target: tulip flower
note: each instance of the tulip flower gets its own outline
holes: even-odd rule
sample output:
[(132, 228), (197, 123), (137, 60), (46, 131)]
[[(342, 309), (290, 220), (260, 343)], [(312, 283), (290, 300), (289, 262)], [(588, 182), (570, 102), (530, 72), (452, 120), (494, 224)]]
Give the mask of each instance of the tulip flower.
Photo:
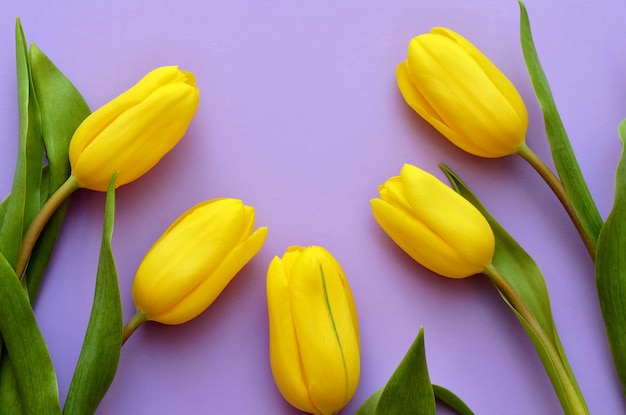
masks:
[(407, 164), (402, 167), (400, 176), (392, 177), (379, 187), (380, 198), (371, 200), (372, 209), (376, 220), (386, 233), (408, 254), (416, 261), (432, 271), (450, 278), (463, 278), (482, 272), (491, 262), (495, 247), (494, 235), (486, 219), (472, 204), (432, 175), (414, 166)]
[(189, 72), (180, 70), (175, 65), (154, 69), (132, 87), (88, 116), (79, 126), (70, 141), (69, 152), (71, 175), (44, 205), (25, 233), (20, 251), (16, 275), (21, 277), (37, 239), (51, 216), (63, 202), (79, 187), (97, 191), (106, 191), (113, 175), (117, 173), (116, 188), (136, 180), (149, 170), (181, 140), (196, 112), (199, 102), (199, 91), (195, 84), (195, 77)]
[(253, 207), (245, 206), (240, 200), (226, 198), (205, 201), (189, 209), (174, 222), (169, 227), (150, 249), (139, 266), (132, 287), (132, 293), (137, 311), (139, 323), (149, 320), (167, 324), (179, 324), (189, 321), (201, 313), (212, 303), (244, 265), (260, 250), (266, 238), (267, 228), (263, 226), (254, 231), (255, 214)]
[(173, 65), (156, 69), (149, 73), (134, 86), (88, 116), (76, 130), (70, 144), (69, 153), (73, 176), (81, 187), (99, 191), (105, 191), (113, 174), (119, 172), (116, 187), (124, 185), (140, 177), (153, 167), (161, 158), (175, 146), (183, 136), (196, 112), (199, 101), (199, 91), (195, 84), (195, 78), (190, 72), (182, 71)]
[(474, 155), (490, 158), (500, 157), (516, 153), (525, 140), (528, 124), (527, 110), (521, 97), (511, 82), (488, 58), (466, 39), (451, 30), (443, 28), (433, 28), (430, 33), (420, 35), (412, 39), (409, 45), (407, 60), (398, 65), (396, 72), (398, 86), (405, 100), (415, 111), (455, 145)]
[(348, 282), (339, 264), (325, 248), (315, 246), (304, 248), (290, 246), (282, 258), (276, 257), (270, 263), (267, 276), (267, 294), (269, 317), (271, 367), (277, 387), (288, 402), (299, 410), (318, 415), (335, 414), (348, 403), (356, 391), (360, 372), (360, 351), (357, 315), (355, 305)]

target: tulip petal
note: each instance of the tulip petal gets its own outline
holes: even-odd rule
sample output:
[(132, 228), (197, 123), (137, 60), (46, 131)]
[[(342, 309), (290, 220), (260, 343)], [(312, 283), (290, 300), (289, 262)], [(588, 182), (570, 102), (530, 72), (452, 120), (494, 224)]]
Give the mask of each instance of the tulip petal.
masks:
[(267, 234), (267, 227), (261, 227), (240, 244), (230, 251), (212, 273), (205, 275), (201, 283), (169, 309), (161, 313), (149, 316), (150, 320), (157, 321), (164, 324), (181, 324), (194, 318), (206, 310), (226, 287), (238, 272), (256, 255), (263, 245)]
[(518, 91), (512, 83), (493, 62), (486, 57), (483, 53), (464, 37), (454, 31), (444, 28), (439, 27), (431, 29), (431, 33), (447, 37), (461, 46), (474, 60), (481, 68), (514, 109), (517, 114), (522, 125), (528, 125), (528, 116), (526, 107)]
[(305, 250), (298, 259), (294, 262), (289, 283), (294, 322), (301, 354), (301, 360), (311, 397), (320, 414), (334, 414), (347, 403), (354, 393), (358, 379), (358, 344), (350, 315), (350, 308), (345, 298), (341, 281), (337, 274), (341, 270), (323, 258), (319, 248)]
[(242, 201), (234, 199), (217, 199), (196, 205), (183, 214), (169, 227), (148, 252), (139, 267), (133, 285), (133, 297), (137, 306), (146, 316), (157, 315), (171, 308), (212, 274), (239, 241), (243, 230), (248, 226)]
[(101, 107), (93, 113), (79, 126), (70, 146), (70, 156), (73, 166), (78, 157), (83, 151), (97, 136), (104, 129), (123, 112), (139, 104), (158, 88), (172, 83), (177, 84), (187, 84), (191, 86), (195, 86), (195, 77), (189, 72), (185, 71), (181, 71), (175, 66), (164, 66), (156, 69), (150, 72), (131, 88), (116, 97)]
[(407, 67), (406, 61), (397, 66), (396, 71), (396, 77), (399, 88), (403, 97), (410, 107), (415, 111), (438, 131), (456, 146), (471, 154), (483, 157), (498, 157), (487, 150), (482, 148), (463, 137), (455, 131), (448, 127), (439, 115), (415, 86), (410, 77)]
[(492, 230), (483, 215), (469, 202), (434, 176), (414, 166), (407, 164), (402, 167), (401, 173), (405, 194), (414, 214), (444, 240), (446, 244), (454, 248), (458, 255), (468, 263), (472, 264), (482, 269), (490, 263), (493, 254), (495, 243)]
[(311, 400), (309, 394), (301, 363), (299, 346), (293, 319), (289, 285), (283, 260), (275, 256), (269, 266), (267, 276), (267, 294), (269, 321), (270, 343), (270, 356), (271, 366), (276, 385), (286, 400), (296, 408), (309, 413), (314, 413), (318, 411)]
[(407, 61), (409, 74), (413, 83), (448, 127), (454, 130), (467, 141), (471, 142), (493, 156), (512, 154), (523, 142), (527, 125), (521, 125), (518, 114), (479, 65), (460, 45), (446, 37), (434, 34), (419, 35), (411, 41)]
[(196, 111), (198, 103), (198, 90), (184, 83), (162, 86), (136, 105), (125, 110), (100, 132), (78, 156), (72, 165), (72, 172), (82, 187), (98, 190), (106, 189), (106, 183), (115, 172), (119, 171), (117, 187), (126, 184), (145, 174), (151, 168), (170, 150), (174, 147), (183, 136)]
[(432, 271), (450, 278), (464, 278), (480, 272), (482, 268), (469, 264), (460, 257), (445, 241), (426, 226), (405, 212), (399, 210), (382, 199), (372, 199), (371, 204), (374, 217), (383, 230), (388, 234), (395, 243), (416, 261)]

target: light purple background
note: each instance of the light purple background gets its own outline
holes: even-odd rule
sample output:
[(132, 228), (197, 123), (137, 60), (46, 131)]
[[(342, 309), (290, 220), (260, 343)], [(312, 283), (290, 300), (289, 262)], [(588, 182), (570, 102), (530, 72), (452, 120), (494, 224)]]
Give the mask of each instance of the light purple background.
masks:
[[(442, 177), (437, 164), (444, 161), (471, 186), (488, 208), (535, 259), (547, 278), (556, 324), (592, 414), (624, 414), (626, 408), (609, 355), (595, 291), (593, 267), (584, 248), (560, 205), (537, 175), (518, 156), (491, 161), (467, 155), (444, 140), (404, 104), (395, 84), (394, 67), (405, 58), (408, 40), (434, 26), (447, 26), (470, 38), (513, 80), (528, 105), (530, 117), (528, 143), (543, 159), (550, 160), (542, 118), (525, 70), (519, 43), (517, 2), (512, 0), (366, 1), (94, 1), (7, 1), (0, 19), (0, 197), (9, 192), (16, 150), (17, 125), (13, 22), (20, 15), (28, 41), (36, 43), (76, 85), (94, 110), (157, 66), (175, 64), (196, 74), (201, 92), (201, 106), (185, 138), (156, 168), (140, 180), (119, 190), (114, 245), (126, 320), (134, 313), (130, 290), (134, 272), (148, 248), (178, 215), (198, 201), (218, 197), (235, 197), (256, 208), (258, 224), (270, 227), (266, 246), (204, 314), (188, 324), (172, 327), (149, 323), (139, 329), (123, 348), (117, 376), (97, 414), (298, 414), (275, 389), (270, 369), (264, 280), (268, 262), (291, 245), (323, 245), (339, 259), (351, 284), (359, 312), (362, 344), (362, 376), (357, 394), (341, 414), (352, 414), (369, 395), (385, 383), (423, 325), (431, 380), (457, 392), (477, 414), (556, 414), (562, 411), (527, 335), (484, 276), (454, 281), (434, 275), (411, 261), (375, 224), (368, 201), (377, 195), (377, 184), (398, 173), (403, 163), (413, 163)], [(585, 176), (604, 218), (612, 203), (614, 173), (620, 150), (616, 126), (626, 115), (626, 31), (623, 1), (527, 1), (539, 53)], [(103, 210), (104, 195), (80, 190), (74, 197), (35, 310), (57, 370), (61, 401), (67, 392), (91, 308)]]

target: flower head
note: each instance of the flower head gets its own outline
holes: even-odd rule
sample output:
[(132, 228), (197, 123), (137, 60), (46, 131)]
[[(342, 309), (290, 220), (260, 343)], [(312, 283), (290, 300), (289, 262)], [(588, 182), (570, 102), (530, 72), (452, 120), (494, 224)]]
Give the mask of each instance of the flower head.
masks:
[(81, 187), (99, 191), (106, 191), (109, 181), (115, 172), (119, 172), (116, 185), (118, 187), (133, 181), (147, 172), (168, 152), (176, 145), (183, 136), (196, 112), (199, 102), (199, 91), (195, 84), (195, 77), (189, 72), (180, 70), (173, 65), (153, 70), (132, 87), (88, 116), (79, 126), (73, 136), (70, 144), (69, 153), (72, 175)]
[(197, 316), (210, 305), (239, 271), (261, 248), (266, 238), (267, 228), (263, 227), (254, 230), (255, 213), (253, 207), (245, 206), (241, 200), (224, 198), (206, 201), (191, 208), (178, 218), (155, 243), (145, 256), (138, 269), (133, 283), (132, 292), (136, 307), (147, 319), (167, 324), (178, 324), (183, 323)]
[(298, 409), (315, 415), (328, 415), (335, 414), (348, 403), (356, 391), (360, 370), (359, 336), (356, 309), (349, 285), (339, 264), (326, 249), (316, 246), (306, 248), (290, 247), (282, 258), (275, 257), (270, 264), (267, 277), (267, 294), (270, 329), (270, 357), (272, 370), (276, 384), (285, 399)]
[(527, 110), (521, 97), (511, 82), (488, 58), (466, 39), (453, 31), (443, 28), (433, 28), (430, 33), (420, 35), (412, 39), (409, 45), (407, 59), (397, 67), (396, 74), (399, 88), (406, 102), (421, 116), (458, 147), (474, 155), (491, 158), (514, 154), (524, 142), (528, 126)]
[(414, 166), (406, 164), (402, 169), (400, 176), (392, 177), (379, 187), (380, 198), (370, 200), (374, 216), (381, 227), (398, 245), (416, 261), (432, 271), (451, 278), (463, 278), (479, 273), (491, 263), (495, 247), (495, 237), (486, 219), (472, 204), (432, 175)]

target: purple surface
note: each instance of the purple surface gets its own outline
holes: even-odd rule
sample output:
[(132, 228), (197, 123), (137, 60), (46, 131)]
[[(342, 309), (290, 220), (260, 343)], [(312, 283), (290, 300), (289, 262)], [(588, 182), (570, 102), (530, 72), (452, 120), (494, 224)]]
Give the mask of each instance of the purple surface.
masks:
[[(0, 23), (0, 124), (4, 133), (0, 153), (0, 196), (9, 192), (15, 157), (17, 129), (14, 42), (14, 18), (20, 15), (28, 41), (36, 43), (76, 85), (94, 110), (157, 66), (175, 64), (196, 74), (202, 97), (199, 112), (183, 141), (147, 176), (119, 190), (114, 243), (126, 320), (134, 313), (130, 289), (135, 270), (147, 249), (176, 216), (200, 200), (234, 196), (257, 208), (257, 224), (270, 227), (266, 246), (204, 314), (188, 324), (172, 327), (146, 323), (124, 346), (117, 376), (97, 414), (226, 413), (298, 414), (279, 395), (270, 373), (264, 279), (268, 263), (290, 245), (322, 244), (336, 256), (349, 277), (359, 312), (362, 341), (362, 377), (356, 396), (341, 414), (349, 414), (387, 380), (423, 325), (431, 380), (457, 392), (477, 414), (561, 414), (561, 408), (527, 335), (484, 276), (457, 281), (439, 277), (414, 264), (376, 225), (367, 202), (377, 195), (377, 184), (398, 173), (403, 163), (413, 163), (442, 177), (437, 164), (444, 161), (466, 181), (496, 217), (538, 262), (547, 280), (557, 327), (592, 414), (626, 413), (626, 407), (612, 367), (595, 292), (593, 268), (582, 243), (555, 197), (520, 157), (486, 160), (465, 154), (448, 143), (408, 108), (395, 87), (394, 66), (404, 59), (409, 39), (436, 26), (447, 26), (472, 40), (513, 80), (526, 102), (530, 113), (529, 145), (544, 159), (550, 159), (542, 118), (526, 73), (519, 44), (517, 3), (513, 1), (341, 1), (214, 1), (52, 2), (25, 0), (5, 3)], [(626, 29), (622, 20), (626, 8), (622, 0), (554, 2), (527, 1), (538, 50), (586, 179), (604, 218), (612, 203), (614, 173), (620, 149), (615, 128), (626, 115)], [(90, 312), (102, 221), (103, 195), (81, 190), (74, 197), (35, 310), (57, 370), (61, 401), (67, 392)]]

